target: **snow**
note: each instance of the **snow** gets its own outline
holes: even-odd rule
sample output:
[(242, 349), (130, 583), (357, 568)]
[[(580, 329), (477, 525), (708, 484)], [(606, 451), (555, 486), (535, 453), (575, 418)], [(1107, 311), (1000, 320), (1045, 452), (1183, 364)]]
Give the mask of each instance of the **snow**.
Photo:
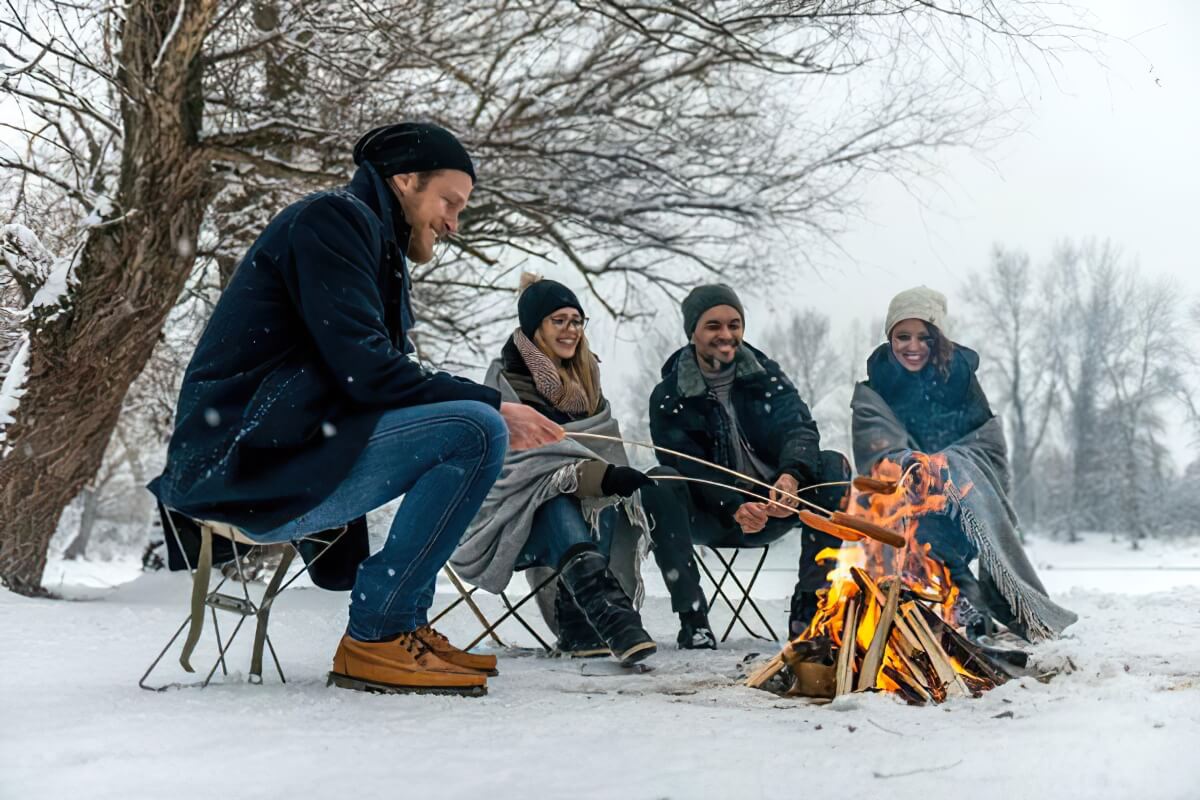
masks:
[[(582, 675), (580, 663), (500, 651), (500, 671), (483, 699), (375, 696), (327, 688), (323, 678), (344, 623), (346, 595), (307, 588), (291, 589), (277, 604), (271, 630), (290, 682), (250, 686), (238, 675), (205, 690), (140, 691), (136, 679), (186, 613), (187, 577), (155, 572), (121, 584), (137, 568), (132, 562), (56, 562), (47, 569), (46, 583), (68, 591), (75, 602), (34, 600), (0, 592), (0, 664), (6, 677), (0, 690), (0, 797), (174, 798), (371, 796), (641, 798), (849, 796), (1004, 798), (1196, 798), (1200, 769), (1194, 753), (1200, 738), (1200, 647), (1200, 544), (1160, 544), (1137, 554), (1092, 536), (1086, 546), (1034, 541), (1030, 552), (1049, 577), (1054, 597), (1081, 615), (1067, 638), (1035, 648), (1038, 664), (1072, 669), (1047, 683), (1015, 681), (974, 700), (959, 700), (940, 707), (909, 708), (884, 695), (856, 695), (824, 707), (744, 688), (739, 681), (746, 659), (774, 653), (775, 645), (736, 636), (718, 652), (674, 651), (675, 628), (659, 575), (647, 566), (647, 625), (663, 646), (649, 674), (612, 677)], [(759, 596), (772, 623), (783, 618), (789, 577), (783, 568), (769, 572)], [(460, 607), (440, 626), (457, 642), (478, 632), (472, 616)], [(502, 633), (528, 645), (530, 637), (513, 625)], [(164, 667), (163, 680), (184, 677), (173, 661)], [(245, 670), (247, 650), (235, 654), (232, 666)], [(1146, 571), (1156, 583), (1126, 578)], [(439, 606), (452, 596), (442, 585)]]
[[(29, 350), (29, 337), (24, 336), (0, 384), (0, 445), (6, 441), (5, 427), (15, 421), (14, 415), (18, 407), (20, 399), (25, 393), (24, 387), (28, 372)], [(0, 458), (6, 456), (11, 448), (6, 446), (0, 452)]]

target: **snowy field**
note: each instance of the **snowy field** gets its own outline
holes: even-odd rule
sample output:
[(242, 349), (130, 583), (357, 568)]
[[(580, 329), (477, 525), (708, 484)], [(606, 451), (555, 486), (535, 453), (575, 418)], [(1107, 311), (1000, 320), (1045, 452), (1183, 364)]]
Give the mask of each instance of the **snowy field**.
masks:
[[(139, 575), (134, 564), (114, 562), (51, 563), (46, 583), (73, 600), (35, 601), (0, 591), (0, 798), (173, 798), (555, 798), (928, 797), (999, 798), (1199, 798), (1200, 781), (1200, 548), (1155, 543), (1139, 554), (1094, 536), (1085, 546), (1035, 542), (1029, 550), (1056, 598), (1082, 616), (1067, 638), (1035, 649), (1038, 665), (1069, 670), (1045, 685), (1032, 680), (1010, 683), (978, 699), (913, 709), (883, 695), (857, 695), (820, 707), (740, 686), (746, 658), (772, 654), (776, 646), (737, 635), (717, 653), (684, 654), (673, 649), (674, 623), (658, 575), (648, 571), (647, 625), (665, 646), (647, 675), (585, 676), (579, 663), (500, 651), (500, 671), (485, 699), (374, 696), (326, 688), (323, 678), (344, 623), (345, 594), (290, 589), (277, 606), (271, 629), (290, 683), (253, 687), (233, 676), (224, 685), (153, 693), (137, 689), (136, 679), (185, 614), (188, 583), (183, 575)], [(773, 624), (783, 625), (792, 554), (783, 551), (773, 556), (758, 592)], [(475, 635), (474, 619), (462, 609), (443, 628), (454, 640)], [(516, 627), (503, 632), (523, 645), (532, 641)], [(233, 665), (244, 670), (249, 658), (239, 651)], [(183, 676), (172, 661), (164, 678)]]

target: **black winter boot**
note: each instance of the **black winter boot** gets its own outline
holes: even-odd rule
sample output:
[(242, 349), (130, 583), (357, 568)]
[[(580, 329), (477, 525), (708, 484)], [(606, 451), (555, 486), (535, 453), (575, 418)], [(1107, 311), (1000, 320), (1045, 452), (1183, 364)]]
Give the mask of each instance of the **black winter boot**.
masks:
[(680, 631), (677, 637), (677, 648), (682, 649), (717, 649), (716, 639), (704, 612), (699, 611), (685, 613), (680, 615)]
[(583, 612), (572, 598), (561, 580), (556, 582), (555, 611), (558, 628), (558, 640), (555, 648), (557, 653), (563, 656), (577, 658), (591, 658), (611, 655), (610, 649), (588, 621)]
[(609, 571), (606, 558), (596, 551), (585, 551), (569, 559), (561, 568), (560, 581), (596, 631), (608, 646), (614, 656), (624, 663), (631, 663), (642, 660), (657, 650), (654, 640), (643, 628), (639, 614), (613, 574)]

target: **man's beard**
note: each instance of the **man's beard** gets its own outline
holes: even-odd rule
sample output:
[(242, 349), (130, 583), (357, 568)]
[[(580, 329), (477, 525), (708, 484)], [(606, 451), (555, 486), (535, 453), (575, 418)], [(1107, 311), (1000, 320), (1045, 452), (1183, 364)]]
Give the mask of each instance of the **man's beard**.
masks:
[[(717, 372), (729, 366), (730, 365), (720, 360), (719, 356), (714, 352), (706, 356), (701, 356), (701, 359), (709, 370), (713, 372)], [(733, 351), (734, 358), (736, 358), (736, 354), (739, 344), (737, 343), (731, 343)]]

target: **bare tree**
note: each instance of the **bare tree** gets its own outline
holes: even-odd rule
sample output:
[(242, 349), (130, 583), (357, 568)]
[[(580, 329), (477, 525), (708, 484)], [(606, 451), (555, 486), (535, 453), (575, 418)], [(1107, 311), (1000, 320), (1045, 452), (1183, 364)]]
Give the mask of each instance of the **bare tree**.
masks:
[[(954, 69), (968, 44), (995, 39), (1003, 47), (1046, 47), (1048, 27), (1034, 4), (952, 1), (943, 6), (882, 0), (774, 4), (711, 0), (696, 3), (532, 0), (522, 3), (467, 0), (451, 16), (436, 2), (270, 0), (260, 3), (148, 0), (88, 6), (57, 0), (7, 0), (10, 13), (0, 18), (3, 92), (21, 105), (20, 145), (0, 158), (15, 222), (33, 229), (56, 257), (47, 276), (20, 259), (3, 261), (17, 284), (35, 295), (22, 312), (22, 341), (6, 372), (11, 390), (0, 470), (0, 579), (17, 592), (38, 593), (47, 544), (61, 510), (98, 471), (129, 386), (148, 360), (164, 322), (200, 256), (215, 260), (225, 276), (271, 208), (314, 187), (343, 180), (352, 136), (382, 119), (419, 115), (461, 131), (486, 176), (450, 257), (413, 271), (425, 326), (417, 343), (443, 364), (462, 360), (480, 330), (498, 317), (503, 268), (526, 258), (561, 262), (576, 268), (599, 304), (615, 316), (639, 313), (630, 284), (674, 290), (686, 274), (772, 269), (762, 230), (790, 230), (818, 241), (836, 232), (864, 175), (920, 171), (934, 148), (976, 144), (980, 124), (995, 114), (987, 80)], [(791, 97), (824, 95), (840, 91), (830, 114), (796, 113)], [(871, 92), (849, 80), (856, 74), (872, 82)]]
[(844, 357), (832, 341), (830, 317), (814, 308), (804, 306), (777, 320), (763, 338), (764, 351), (781, 365), (788, 377), (794, 381), (803, 400), (811, 407), (815, 407), (834, 390), (843, 385)]
[(1051, 290), (1046, 293), (1057, 301), (1046, 319), (1054, 325), (1048, 335), (1054, 347), (1053, 367), (1059, 374), (1067, 402), (1064, 407), (1065, 441), (1071, 464), (1069, 503), (1061, 510), (1070, 541), (1077, 540), (1081, 524), (1096, 529), (1105, 521), (1104, 499), (1114, 487), (1113, 462), (1104, 429), (1104, 410), (1112, 393), (1104, 370), (1114, 348), (1119, 347), (1119, 308), (1122, 297), (1128, 294), (1128, 277), (1120, 268), (1120, 252), (1111, 242), (1087, 242), (1078, 246), (1065, 241), (1056, 248), (1050, 268)]
[(1120, 444), (1119, 468), (1121, 472), (1120, 518), (1134, 548), (1149, 532), (1144, 520), (1147, 498), (1157, 494), (1168, 471), (1165, 467), (1166, 457), (1160, 441), (1166, 429), (1161, 407), (1167, 402), (1183, 397), (1187, 391), (1185, 376), (1197, 367), (1192, 342), (1188, 341), (1178, 288), (1167, 281), (1156, 282), (1130, 281), (1130, 291), (1121, 299), (1116, 316), (1115, 347), (1102, 351), (1103, 367), (1113, 394), (1109, 409)]
[(1010, 447), (1014, 505), (1022, 519), (1032, 524), (1037, 518), (1036, 495), (1033, 489), (1035, 458), (1046, 437), (1057, 402), (1060, 385), (1046, 322), (1048, 316), (1047, 297), (1031, 268), (1028, 254), (996, 245), (993, 249), (988, 268), (980, 274), (974, 274), (964, 283), (963, 290), (971, 314), (970, 327), (984, 334), (977, 341), (986, 368), (995, 374), (1002, 389), (997, 401), (1007, 418)]

